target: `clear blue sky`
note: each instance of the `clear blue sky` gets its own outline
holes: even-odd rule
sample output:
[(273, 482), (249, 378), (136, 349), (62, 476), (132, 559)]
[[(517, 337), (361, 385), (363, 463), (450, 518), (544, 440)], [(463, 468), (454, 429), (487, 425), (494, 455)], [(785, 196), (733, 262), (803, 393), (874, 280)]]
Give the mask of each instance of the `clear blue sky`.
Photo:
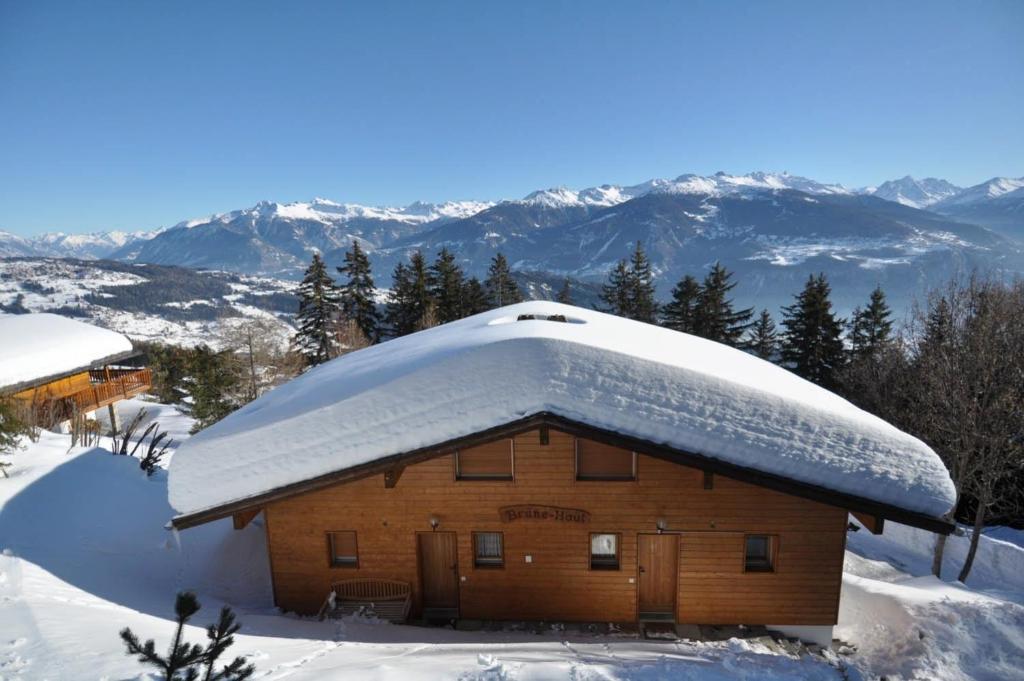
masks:
[(851, 185), (871, 184), (904, 174), (941, 176), (963, 185), (1024, 172), (1024, 2), (565, 2), (228, 2), (67, 2), (0, 0), (0, 228), (19, 233), (150, 228), (205, 214), (249, 206), (261, 199), (288, 201), (321, 197), (372, 204), (400, 204), (416, 200), (517, 197), (540, 187), (627, 183), (691, 172), (782, 170)]

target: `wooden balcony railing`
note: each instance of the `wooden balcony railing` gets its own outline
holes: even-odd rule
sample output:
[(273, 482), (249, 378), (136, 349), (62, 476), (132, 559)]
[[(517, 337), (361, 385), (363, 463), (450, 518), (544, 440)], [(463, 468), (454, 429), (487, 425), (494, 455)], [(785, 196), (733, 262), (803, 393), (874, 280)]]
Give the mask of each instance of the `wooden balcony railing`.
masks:
[(91, 386), (69, 396), (73, 400), (80, 411), (90, 411), (110, 404), (117, 401), (138, 395), (148, 390), (151, 386), (152, 377), (150, 369), (117, 369), (106, 368), (102, 369), (89, 370)]

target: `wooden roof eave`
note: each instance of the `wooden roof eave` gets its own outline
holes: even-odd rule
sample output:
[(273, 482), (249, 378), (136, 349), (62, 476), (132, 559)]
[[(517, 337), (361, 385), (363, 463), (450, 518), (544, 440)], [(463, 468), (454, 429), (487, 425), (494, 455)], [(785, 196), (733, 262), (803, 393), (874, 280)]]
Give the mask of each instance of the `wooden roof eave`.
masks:
[(12, 395), (90, 370), (94, 368), (99, 367), (134, 357), (141, 356), (141, 352), (133, 349), (94, 360), (87, 364), (82, 366), (43, 377), (39, 377), (8, 386), (0, 386), (0, 394)]
[(949, 534), (955, 526), (950, 521), (858, 496), (750, 468), (711, 457), (647, 441), (585, 424), (548, 412), (541, 412), (496, 427), (434, 445), (385, 457), (369, 462), (286, 485), (249, 497), (191, 513), (175, 516), (169, 525), (175, 529), (184, 529), (253, 509), (285, 498), (390, 471), (450, 453), (457, 450), (544, 427), (634, 451), (642, 454), (821, 503), (890, 520), (941, 534)]

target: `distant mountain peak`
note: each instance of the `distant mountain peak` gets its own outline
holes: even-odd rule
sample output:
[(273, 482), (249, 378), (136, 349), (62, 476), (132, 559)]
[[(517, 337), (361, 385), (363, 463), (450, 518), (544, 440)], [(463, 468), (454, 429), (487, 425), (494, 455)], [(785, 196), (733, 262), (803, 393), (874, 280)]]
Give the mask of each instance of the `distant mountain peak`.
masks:
[(867, 192), (877, 197), (915, 208), (924, 208), (929, 207), (953, 196), (960, 192), (961, 188), (945, 180), (931, 177), (918, 180), (909, 174), (899, 179), (887, 181)]

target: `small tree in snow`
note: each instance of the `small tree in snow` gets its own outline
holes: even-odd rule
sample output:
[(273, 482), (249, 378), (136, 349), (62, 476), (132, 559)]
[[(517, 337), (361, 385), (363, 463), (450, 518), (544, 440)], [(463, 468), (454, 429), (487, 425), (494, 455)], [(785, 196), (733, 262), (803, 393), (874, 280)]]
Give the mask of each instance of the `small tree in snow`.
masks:
[(7, 453), (17, 448), (21, 436), (27, 433), (29, 427), (22, 418), (14, 400), (9, 398), (0, 398), (0, 453)]
[(240, 628), (230, 608), (226, 606), (222, 608), (218, 621), (207, 628), (207, 645), (191, 644), (183, 640), (184, 625), (202, 608), (192, 592), (181, 592), (176, 596), (175, 611), (177, 625), (174, 637), (166, 655), (157, 654), (154, 640), (150, 639), (142, 643), (130, 628), (125, 628), (119, 633), (129, 655), (137, 657), (139, 661), (159, 669), (166, 681), (245, 681), (255, 672), (255, 666), (247, 663), (244, 657), (238, 657), (218, 670), (216, 666), (220, 657), (234, 642), (233, 636)]

